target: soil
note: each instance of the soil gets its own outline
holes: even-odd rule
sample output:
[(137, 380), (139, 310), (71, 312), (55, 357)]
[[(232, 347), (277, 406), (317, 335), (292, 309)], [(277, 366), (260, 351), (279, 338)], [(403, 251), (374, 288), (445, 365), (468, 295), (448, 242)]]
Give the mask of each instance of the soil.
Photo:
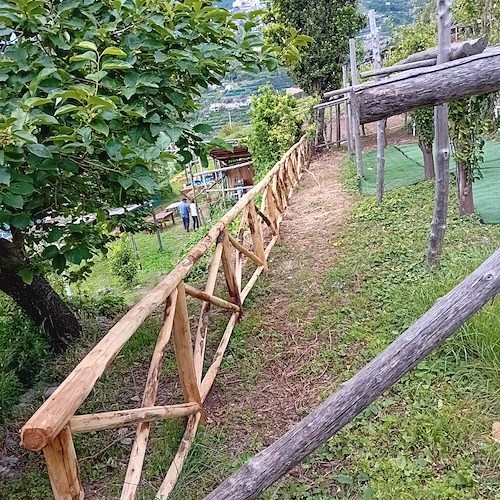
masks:
[[(248, 341), (247, 356), (263, 362), (260, 375), (248, 390), (240, 382), (242, 376), (224, 369), (206, 402), (206, 409), (210, 425), (223, 427), (230, 440), (229, 447), (235, 453), (247, 451), (256, 440), (266, 447), (304, 416), (304, 412), (320, 403), (322, 391), (335, 384), (334, 373), (326, 368), (317, 373), (311, 367), (313, 360), (319, 356), (322, 350), (335, 344), (334, 332), (328, 331), (312, 336), (307, 327), (316, 315), (324, 302), (323, 283), (335, 261), (337, 245), (353, 203), (353, 197), (342, 189), (340, 178), (340, 164), (345, 155), (345, 150), (325, 153), (315, 158), (304, 175), (299, 189), (292, 197), (281, 226), (281, 241), (270, 256), (267, 294), (251, 307), (262, 310), (261, 324), (266, 333), (264, 340)], [(291, 313), (298, 302), (303, 304), (300, 315)]]

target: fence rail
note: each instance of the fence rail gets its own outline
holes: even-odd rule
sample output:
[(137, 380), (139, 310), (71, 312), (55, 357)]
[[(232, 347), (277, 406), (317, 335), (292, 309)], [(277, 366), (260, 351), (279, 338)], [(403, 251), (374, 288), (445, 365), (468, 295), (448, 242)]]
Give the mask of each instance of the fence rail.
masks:
[[(203, 415), (203, 403), (214, 382), (235, 325), (241, 316), (244, 302), (261, 273), (267, 269), (267, 259), (279, 236), (279, 227), (290, 197), (309, 163), (313, 147), (311, 141), (304, 137), (296, 143), (258, 184), (248, 192), (212, 227), (208, 233), (189, 253), (156, 287), (119, 320), (68, 376), (22, 428), (21, 437), (23, 447), (35, 451), (43, 450), (54, 496), (58, 500), (85, 498), (80, 478), (77, 457), (72, 438), (73, 434), (138, 425), (121, 496), (122, 500), (136, 498), (146, 452), (151, 422), (169, 418), (188, 417), (186, 429), (176, 454), (157, 494), (157, 498), (167, 498), (177, 480)], [(103, 373), (141, 324), (160, 306), (164, 306), (164, 319), (153, 353), (140, 408), (85, 415), (75, 415)], [(155, 406), (162, 363), (166, 346), (171, 339), (173, 346), (184, 403), (166, 406)], [(231, 314), (210, 366), (203, 375), (203, 369), (211, 306), (217, 306)], [(204, 291), (184, 283), (184, 279), (193, 267), (215, 244)], [(187, 307), (187, 296), (202, 302), (193, 342)], [(214, 295), (219, 269), (221, 265), (230, 301)], [(242, 283), (243, 267), (246, 262), (257, 267), (246, 284)], [(235, 237), (228, 232), (228, 225), (240, 216), (239, 232)], [(262, 194), (260, 206), (256, 206), (256, 197)]]

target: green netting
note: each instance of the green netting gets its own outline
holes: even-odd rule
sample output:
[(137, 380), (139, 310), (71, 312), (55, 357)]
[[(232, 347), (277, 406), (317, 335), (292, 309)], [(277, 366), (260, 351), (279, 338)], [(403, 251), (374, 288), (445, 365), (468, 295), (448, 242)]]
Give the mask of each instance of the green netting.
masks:
[[(482, 179), (476, 180), (473, 185), (475, 207), (484, 223), (500, 223), (500, 142), (494, 141), (487, 141), (484, 148), (484, 159), (481, 167)], [(386, 147), (385, 156), (385, 189), (389, 190), (423, 181), (424, 176), (422, 154), (417, 144), (405, 144), (405, 145)], [(361, 190), (362, 194), (372, 195), (376, 193), (376, 170), (377, 166), (376, 151), (364, 155), (363, 160), (365, 175), (361, 182)], [(454, 162), (450, 161), (450, 172), (454, 173), (455, 167)]]

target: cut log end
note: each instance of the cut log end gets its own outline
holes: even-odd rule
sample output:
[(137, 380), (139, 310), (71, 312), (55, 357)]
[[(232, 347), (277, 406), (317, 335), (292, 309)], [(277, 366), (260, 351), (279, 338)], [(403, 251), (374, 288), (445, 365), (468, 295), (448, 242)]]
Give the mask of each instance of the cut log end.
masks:
[(24, 427), (21, 432), (21, 445), (27, 449), (31, 451), (39, 451), (46, 447), (54, 438), (51, 428), (28, 428)]

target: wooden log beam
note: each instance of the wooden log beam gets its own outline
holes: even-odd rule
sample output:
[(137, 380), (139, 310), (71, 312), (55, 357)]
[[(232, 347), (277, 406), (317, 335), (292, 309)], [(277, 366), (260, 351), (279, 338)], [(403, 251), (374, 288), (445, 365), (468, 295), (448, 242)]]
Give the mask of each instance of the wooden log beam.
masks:
[(228, 234), (228, 237), (230, 242), (235, 248), (237, 250), (247, 257), (248, 258), (258, 266), (260, 266), (264, 265), (264, 264), (261, 259), (237, 241), (232, 235)]
[(372, 70), (360, 73), (361, 78), (371, 78), (379, 76), (384, 76), (389, 74), (401, 72), (419, 68), (424, 67), (432, 66), (436, 65), (436, 58), (416, 62), (412, 63), (402, 64), (399, 63), (393, 66), (386, 67)]
[(74, 416), (70, 421), (70, 429), (72, 434), (77, 434), (124, 427), (138, 424), (142, 422), (151, 422), (171, 418), (176, 418), (188, 416), (201, 411), (201, 406), (197, 403), (184, 403), (179, 405), (162, 406), (144, 407), (133, 409)]
[(211, 303), (213, 305), (229, 310), (233, 312), (239, 312), (240, 310), (239, 306), (213, 295), (197, 289), (187, 284), (184, 284), (186, 294), (203, 301)]
[(420, 107), (437, 105), (454, 100), (500, 90), (500, 47), (483, 54), (441, 64), (428, 68), (404, 72), (379, 82), (361, 85), (354, 89), (359, 107), (360, 123), (368, 123), (413, 110)]
[(253, 499), (335, 434), (427, 356), (435, 350), (464, 323), (500, 292), (500, 250), (497, 250), (489, 259), (440, 300), (380, 354), (344, 384), (320, 406), (270, 446), (253, 457), (238, 471), (207, 496), (204, 500), (246, 500)]
[[(477, 39), (454, 43), (450, 45), (450, 49), (449, 60), (454, 60), (475, 55), (483, 52), (486, 48), (488, 44), (488, 36), (485, 35)], [(438, 46), (433, 48), (415, 53), (400, 61), (396, 64), (406, 64), (424, 61), (427, 60), (436, 60), (438, 56), (439, 50)]]

